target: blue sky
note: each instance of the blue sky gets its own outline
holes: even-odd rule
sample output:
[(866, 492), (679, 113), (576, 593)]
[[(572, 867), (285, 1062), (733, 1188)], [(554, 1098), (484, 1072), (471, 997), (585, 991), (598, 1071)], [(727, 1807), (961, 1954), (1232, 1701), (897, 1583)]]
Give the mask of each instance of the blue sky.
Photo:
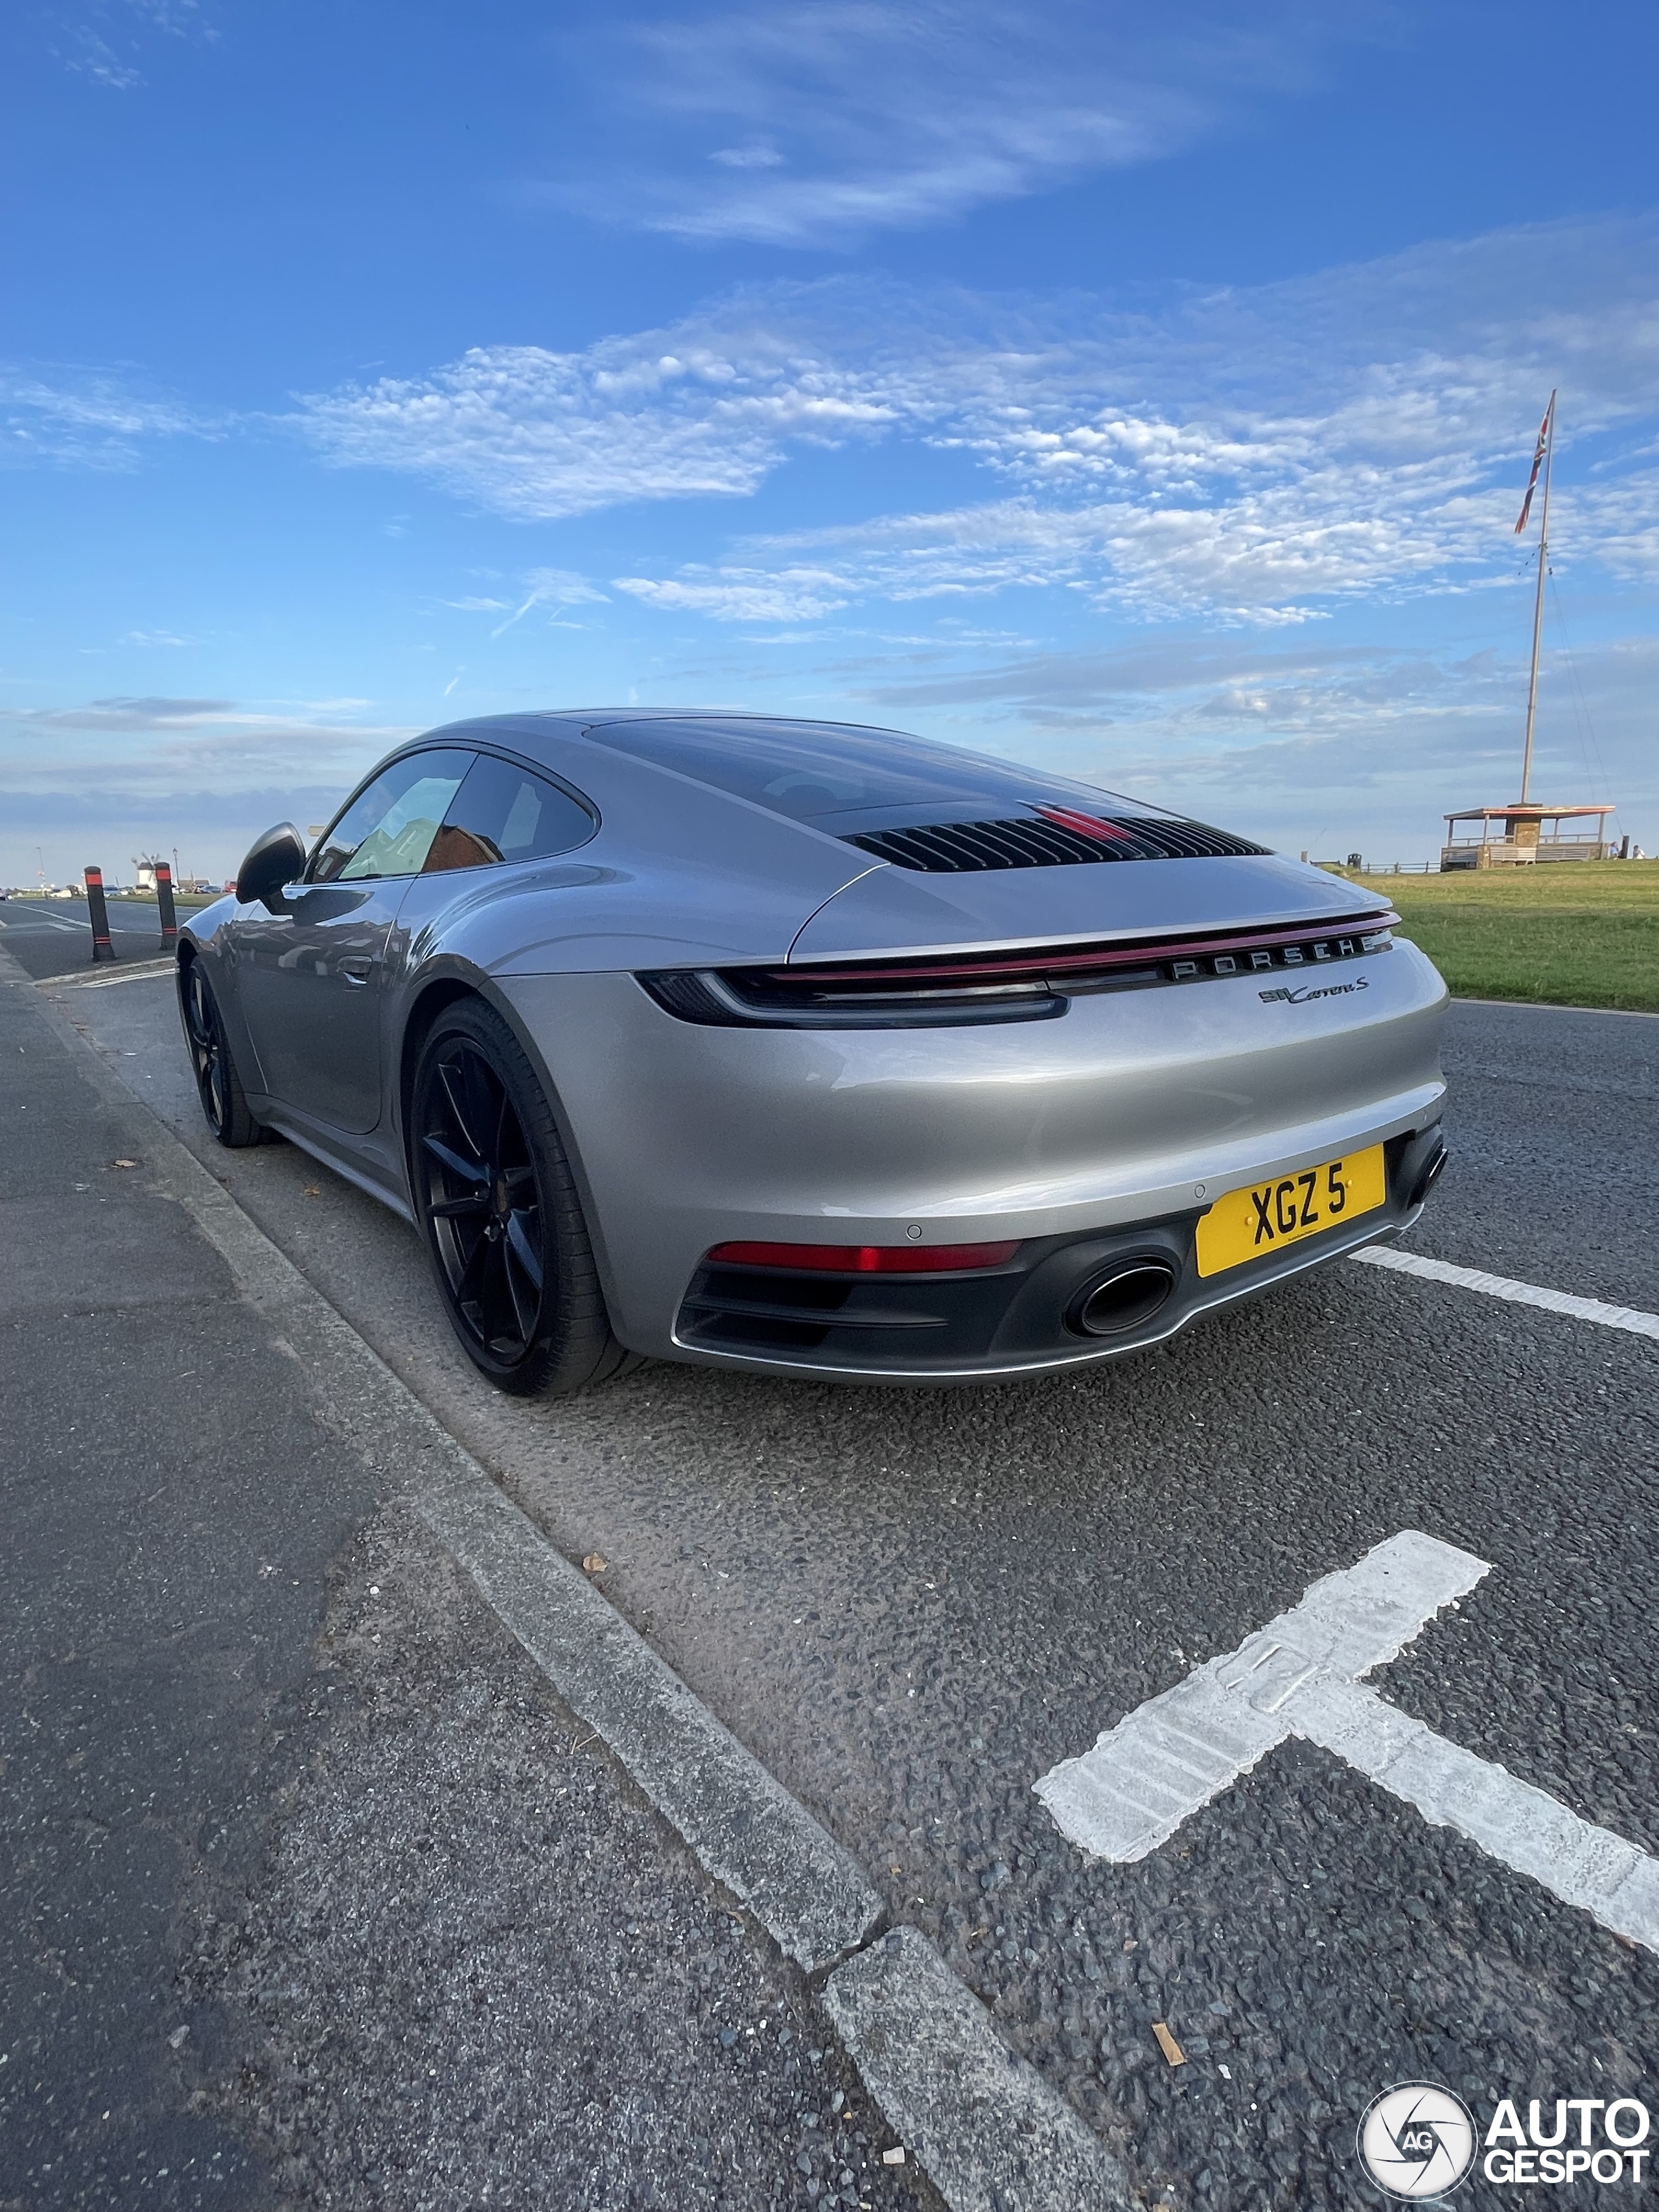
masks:
[(270, 820), (320, 821), (359, 773), (404, 733), (482, 711), (585, 703), (716, 704), (888, 723), (1063, 769), (1316, 854), (1422, 860), (1438, 846), (1441, 810), (1515, 795), (1532, 586), (1513, 523), (1544, 399), (1562, 389), (1536, 796), (1619, 801), (1618, 827), (1659, 848), (1659, 203), (1650, 113), (1659, 18), (1634, 6), (1190, 4), (893, 4), (893, 0), (662, 8), (101, 0), (12, 12), (0, 157), (11, 210), (1, 291), (0, 880), (27, 883), (177, 846), (186, 870), (222, 876)]

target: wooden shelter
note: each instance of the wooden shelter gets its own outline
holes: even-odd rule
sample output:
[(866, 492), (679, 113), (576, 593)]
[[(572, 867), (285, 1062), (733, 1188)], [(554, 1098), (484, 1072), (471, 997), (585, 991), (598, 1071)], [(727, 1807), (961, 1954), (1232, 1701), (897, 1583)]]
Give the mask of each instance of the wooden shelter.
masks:
[[(1441, 854), (1441, 872), (1571, 860), (1599, 860), (1614, 856), (1606, 836), (1606, 817), (1616, 810), (1612, 804), (1556, 807), (1519, 802), (1504, 805), (1466, 810), (1445, 816), (1449, 833)], [(1593, 834), (1561, 825), (1592, 819), (1595, 822)], [(1479, 825), (1459, 836), (1459, 823)]]

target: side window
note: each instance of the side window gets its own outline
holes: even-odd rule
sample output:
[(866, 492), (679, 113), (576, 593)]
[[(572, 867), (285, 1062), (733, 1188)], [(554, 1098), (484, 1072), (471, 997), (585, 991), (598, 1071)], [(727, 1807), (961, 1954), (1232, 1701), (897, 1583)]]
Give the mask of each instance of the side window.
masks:
[(426, 873), (556, 856), (585, 842), (594, 832), (594, 817), (557, 787), (530, 771), (490, 756), (477, 756), (431, 844), (424, 865)]
[(398, 761), (370, 783), (332, 826), (312, 859), (306, 878), (311, 883), (412, 875), (421, 872), (447, 811), (477, 757), (466, 752), (447, 750), (418, 753)]

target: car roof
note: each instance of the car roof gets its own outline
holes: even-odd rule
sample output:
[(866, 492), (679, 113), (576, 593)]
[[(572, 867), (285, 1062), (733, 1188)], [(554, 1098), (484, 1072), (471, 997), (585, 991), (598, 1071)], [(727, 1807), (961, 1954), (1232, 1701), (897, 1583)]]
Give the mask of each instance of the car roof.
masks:
[[(1115, 811), (1155, 813), (1161, 811), (1051, 772), (884, 727), (722, 710), (623, 708), (557, 710), (481, 720), (430, 732), (422, 743), (465, 736), (520, 744), (540, 735), (578, 741), (664, 769), (790, 819), (837, 835), (882, 823), (1006, 813), (1048, 805), (1111, 801)], [(560, 764), (575, 773), (568, 757)]]

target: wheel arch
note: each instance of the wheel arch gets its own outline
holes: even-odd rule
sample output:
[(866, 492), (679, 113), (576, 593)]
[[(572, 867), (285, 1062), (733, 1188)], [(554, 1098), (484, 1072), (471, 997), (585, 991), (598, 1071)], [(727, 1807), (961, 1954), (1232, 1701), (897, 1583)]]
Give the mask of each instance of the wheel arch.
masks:
[(465, 999), (475, 999), (488, 1006), (508, 1028), (542, 1085), (579, 1193), (588, 1238), (608, 1307), (616, 1310), (615, 1286), (605, 1230), (559, 1086), (544, 1054), (509, 1000), (481, 972), (455, 965), (423, 977), (413, 994), (398, 1041), (395, 1096), (398, 1140), (410, 1205), (416, 1203), (413, 1164), (410, 1156), (410, 1124), (415, 1069), (426, 1038), (446, 1008)]

